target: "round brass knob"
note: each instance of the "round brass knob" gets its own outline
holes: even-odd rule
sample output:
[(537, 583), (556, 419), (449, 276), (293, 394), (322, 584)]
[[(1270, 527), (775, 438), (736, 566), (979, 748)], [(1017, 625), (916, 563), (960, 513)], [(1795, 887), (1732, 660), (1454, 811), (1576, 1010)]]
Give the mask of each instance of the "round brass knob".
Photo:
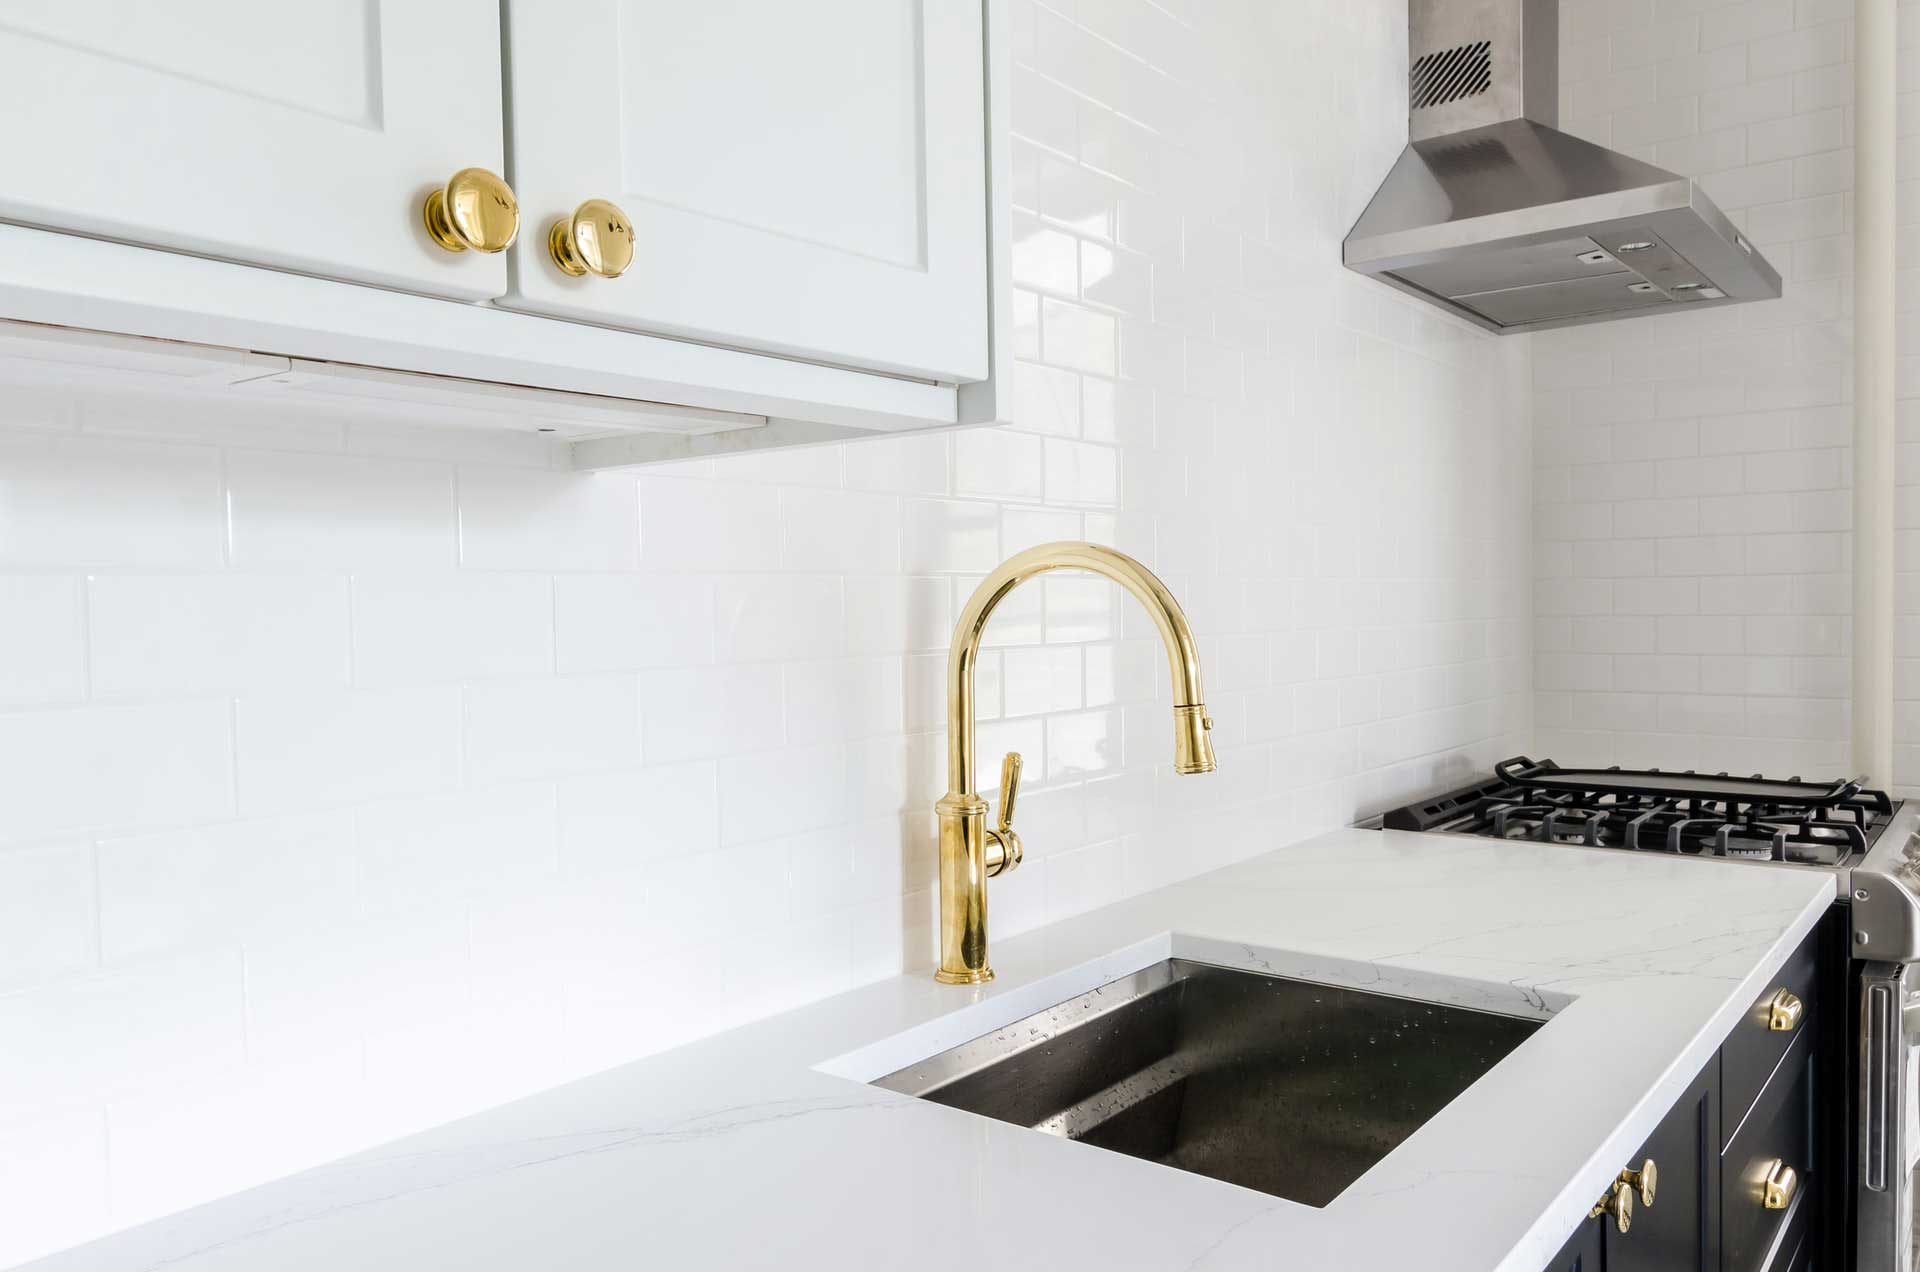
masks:
[(1639, 1169), (1624, 1169), (1619, 1176), (1619, 1181), (1628, 1185), (1637, 1191), (1639, 1201), (1644, 1206), (1650, 1207), (1654, 1204), (1657, 1186), (1657, 1165), (1653, 1159), (1649, 1158), (1644, 1161)]
[(569, 217), (556, 220), (550, 228), (548, 237), (550, 253), (556, 265), (566, 274), (577, 277), (590, 273), (604, 278), (617, 278), (627, 270), (634, 256), (634, 228), (619, 206), (607, 200), (591, 199), (579, 205)]
[(1625, 1234), (1630, 1230), (1634, 1200), (1633, 1186), (1624, 1181), (1616, 1181), (1609, 1189), (1608, 1193), (1590, 1211), (1590, 1218), (1597, 1218), (1604, 1214), (1612, 1214), (1618, 1233)]
[(513, 191), (502, 178), (482, 168), (466, 168), (455, 173), (442, 188), (429, 193), (422, 214), (428, 234), (442, 248), (457, 253), (470, 249), (487, 254), (502, 252), (514, 242), (519, 226), (519, 210)]
[(1768, 1022), (1770, 1031), (1783, 1032), (1792, 1032), (1801, 1020), (1804, 1008), (1803, 1001), (1789, 990), (1781, 989), (1768, 1002)]

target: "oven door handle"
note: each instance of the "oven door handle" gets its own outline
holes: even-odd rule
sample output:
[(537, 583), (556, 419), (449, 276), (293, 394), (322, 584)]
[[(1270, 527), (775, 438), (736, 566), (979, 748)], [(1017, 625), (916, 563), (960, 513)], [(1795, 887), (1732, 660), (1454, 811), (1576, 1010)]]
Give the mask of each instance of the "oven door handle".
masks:
[(1866, 961), (1855, 965), (1859, 970), (1858, 1097), (1855, 1255), (1857, 1272), (1910, 1272), (1914, 1196), (1906, 1170), (1909, 1035), (1920, 1034), (1920, 1009), (1908, 1011), (1906, 965)]
[(1861, 1015), (1862, 1046), (1861, 1051), (1861, 1179), (1866, 1190), (1883, 1193), (1897, 1168), (1892, 1164), (1902, 1115), (1899, 1076), (1903, 1026), (1898, 968), (1891, 977), (1869, 972), (1863, 983)]

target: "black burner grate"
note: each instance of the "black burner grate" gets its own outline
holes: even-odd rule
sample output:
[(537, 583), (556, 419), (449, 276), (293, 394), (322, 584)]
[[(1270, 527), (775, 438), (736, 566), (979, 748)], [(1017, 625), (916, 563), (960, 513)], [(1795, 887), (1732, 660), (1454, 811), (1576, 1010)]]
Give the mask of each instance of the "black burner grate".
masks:
[(1563, 769), (1553, 762), (1517, 757), (1495, 765), (1496, 779), (1387, 814), (1383, 824), (1390, 829), (1440, 830), (1502, 838), (1833, 866), (1865, 852), (1895, 808), (1889, 797), (1858, 780), (1824, 783), (1655, 770)]

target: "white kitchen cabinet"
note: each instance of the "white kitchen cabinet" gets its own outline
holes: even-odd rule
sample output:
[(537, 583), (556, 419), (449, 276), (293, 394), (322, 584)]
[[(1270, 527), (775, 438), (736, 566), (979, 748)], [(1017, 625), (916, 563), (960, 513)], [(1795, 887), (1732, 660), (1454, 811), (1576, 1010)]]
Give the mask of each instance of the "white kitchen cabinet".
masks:
[[(523, 428), (569, 442), (574, 467), (598, 468), (999, 421), (1010, 343), (1006, 0), (582, 0), (564, 10), (526, 0), (351, 0), (312, 7), (284, 0), (5, 0), (0, 5), (0, 384), (61, 382), (75, 363), (118, 390), (219, 395), (238, 407), (290, 399), (476, 428)], [(420, 213), (428, 194), (468, 166), (506, 175), (521, 206), (519, 242), (501, 255), (447, 251), (429, 238)], [(554, 266), (547, 230), (556, 219), (594, 199), (618, 203), (636, 250), (623, 277), (569, 277)]]
[(258, 0), (8, 0), (0, 18), (0, 219), (305, 273), (466, 299), (494, 298), (506, 287), (503, 258), (437, 248), (425, 234), (419, 210), (426, 195), (459, 168), (503, 169), (499, 28), (494, 0), (363, 0), (295, 6)]
[[(511, 259), (510, 307), (700, 341), (952, 383), (988, 378), (986, 23), (978, 0), (700, 0), (575, 0), (561, 21), (539, 0), (512, 0), (507, 4), (512, 181), (522, 203), (526, 226)], [(546, 228), (586, 199), (609, 199), (623, 210), (634, 231), (634, 260), (622, 277), (569, 277), (550, 259)]]

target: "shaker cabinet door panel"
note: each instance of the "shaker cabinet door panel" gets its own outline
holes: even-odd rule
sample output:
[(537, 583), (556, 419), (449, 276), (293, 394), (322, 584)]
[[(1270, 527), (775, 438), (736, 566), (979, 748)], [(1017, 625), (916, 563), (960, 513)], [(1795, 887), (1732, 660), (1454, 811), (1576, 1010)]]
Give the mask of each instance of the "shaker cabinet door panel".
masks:
[[(510, 304), (527, 310), (817, 361), (947, 381), (979, 380), (987, 375), (987, 266), (984, 24), (981, 0), (578, 0), (562, 12), (532, 0), (509, 0), (509, 105), (514, 183), (526, 215), (526, 232), (513, 253)], [(547, 228), (589, 198), (615, 202), (633, 229), (633, 260), (621, 277), (568, 276), (551, 260)]]
[(438, 249), (424, 232), (419, 211), (426, 194), (464, 166), (502, 169), (499, 22), (492, 0), (356, 0), (296, 6), (244, 0), (14, 0), (0, 8), (0, 115), (13, 123), (0, 141), (0, 219), (325, 276), (464, 298), (496, 297), (506, 284), (503, 258)]
[(1716, 1055), (1625, 1167), (1637, 1170), (1652, 1159), (1657, 1173), (1653, 1205), (1635, 1205), (1628, 1233), (1621, 1233), (1610, 1222), (1604, 1227), (1606, 1272), (1720, 1272), (1720, 1250), (1718, 1211), (1720, 1180), (1719, 1088), (1720, 1058)]

